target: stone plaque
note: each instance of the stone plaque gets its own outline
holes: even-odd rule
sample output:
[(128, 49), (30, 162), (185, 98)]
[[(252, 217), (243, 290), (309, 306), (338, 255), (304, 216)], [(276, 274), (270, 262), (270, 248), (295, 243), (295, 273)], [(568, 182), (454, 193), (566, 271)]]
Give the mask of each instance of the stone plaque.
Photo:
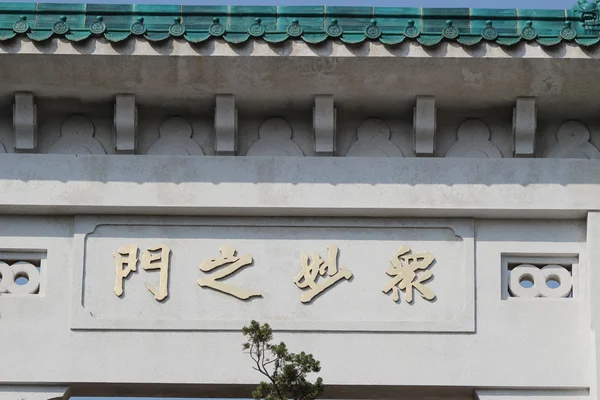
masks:
[(473, 221), (465, 219), (292, 219), (141, 217), (77, 217), (75, 230), (72, 329), (141, 330), (238, 330), (252, 319), (270, 323), (275, 330), (310, 331), (441, 331), (474, 332), (474, 256)]

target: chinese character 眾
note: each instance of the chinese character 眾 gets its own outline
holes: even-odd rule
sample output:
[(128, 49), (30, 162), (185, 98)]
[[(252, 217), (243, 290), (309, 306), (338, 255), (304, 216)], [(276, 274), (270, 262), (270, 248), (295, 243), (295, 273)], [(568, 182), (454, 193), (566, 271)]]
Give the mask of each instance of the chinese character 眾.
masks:
[[(409, 247), (405, 246), (401, 246), (394, 257), (391, 260), (392, 267), (385, 273), (393, 278), (382, 290), (385, 294), (392, 290), (392, 299), (397, 302), (400, 299), (399, 290), (405, 290), (405, 298), (407, 303), (413, 302), (413, 288), (420, 292), (421, 297), (432, 301), (435, 297), (434, 291), (424, 285), (424, 282), (430, 279), (433, 275), (431, 271), (426, 269), (431, 265), (434, 260), (434, 256), (430, 253), (425, 253), (406, 255), (411, 251)], [(417, 270), (425, 270), (420, 274), (415, 273)]]

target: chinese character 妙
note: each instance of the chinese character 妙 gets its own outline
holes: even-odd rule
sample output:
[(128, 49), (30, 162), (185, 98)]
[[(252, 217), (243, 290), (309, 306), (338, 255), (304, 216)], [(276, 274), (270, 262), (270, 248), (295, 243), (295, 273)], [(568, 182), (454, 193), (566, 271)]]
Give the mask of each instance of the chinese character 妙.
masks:
[[(298, 288), (303, 289), (309, 288), (309, 290), (301, 295), (301, 303), (307, 303), (340, 280), (343, 279), (349, 280), (353, 275), (351, 271), (342, 265), (338, 270), (338, 250), (337, 246), (329, 245), (327, 260), (323, 260), (319, 254), (315, 252), (312, 253), (312, 260), (309, 260), (308, 254), (301, 252), (301, 270), (294, 279), (294, 282)], [(319, 278), (327, 274), (328, 278), (322, 283), (318, 283)]]

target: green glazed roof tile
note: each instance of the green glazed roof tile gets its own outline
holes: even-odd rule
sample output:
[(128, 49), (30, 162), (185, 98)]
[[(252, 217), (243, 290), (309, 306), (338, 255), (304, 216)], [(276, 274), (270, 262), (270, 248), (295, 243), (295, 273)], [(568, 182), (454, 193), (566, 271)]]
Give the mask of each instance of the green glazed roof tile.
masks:
[(25, 13), (29, 12), (31, 13), (35, 13), (37, 9), (37, 3), (0, 3), (0, 13), (5, 14), (14, 12), (15, 13)]
[(394, 18), (398, 18), (417, 19), (421, 17), (421, 9), (412, 7), (401, 8), (391, 7), (373, 7), (373, 13), (375, 18), (389, 17)]
[(565, 10), (546, 10), (524, 9), (518, 9), (517, 11), (519, 19), (534, 19), (557, 20), (561, 20), (561, 21), (565, 19)]
[(37, 14), (50, 13), (58, 14), (63, 13), (79, 13), (83, 14), (86, 9), (86, 4), (56, 3), (38, 3), (37, 8)]
[(308, 32), (324, 31), (325, 27), (325, 20), (324, 15), (320, 17), (285, 16), (281, 16), (277, 18), (277, 24), (276, 28), (278, 32), (286, 32), (287, 28), (291, 25), (297, 20), (299, 24), (305, 32), (310, 31)]
[(350, 18), (356, 17), (363, 18), (373, 18), (373, 7), (359, 7), (337, 6), (329, 6), (326, 10), (328, 16), (342, 16)]
[(554, 46), (566, 41), (582, 46), (592, 46), (600, 42), (600, 5), (590, 0), (578, 0), (570, 10), (491, 9), (393, 7), (295, 6), (240, 6), (140, 5), (21, 3), (0, 3), (0, 40), (4, 41), (26, 36), (35, 41), (50, 40), (58, 36), (71, 41), (95, 40), (102, 37), (112, 42), (119, 42), (135, 36), (151, 41), (162, 41), (177, 36), (193, 44), (218, 37), (234, 45), (250, 40), (264, 40), (271, 43), (278, 43), (287, 40), (302, 40), (313, 45), (328, 40), (340, 40), (348, 45), (374, 40), (388, 46), (400, 46), (409, 41), (426, 46), (434, 46), (445, 41), (454, 41), (463, 46), (474, 46), (491, 42), (504, 46), (514, 45), (522, 41), (535, 42), (542, 46)]
[(450, 19), (461, 18), (468, 19), (470, 16), (470, 9), (466, 8), (422, 8), (422, 16), (425, 18), (431, 18)]
[(229, 6), (188, 6), (184, 5), (182, 8), (182, 22), (186, 27), (186, 31), (194, 31), (198, 30), (206, 32), (212, 23), (214, 18), (219, 18), (222, 24), (226, 24), (229, 13)]
[(133, 12), (137, 15), (153, 15), (157, 16), (166, 15), (170, 16), (180, 14), (182, 9), (182, 5), (161, 5), (143, 4), (133, 5)]
[(260, 19), (260, 24), (264, 26), (266, 30), (274, 30), (277, 23), (277, 7), (253, 6), (232, 6), (230, 8), (227, 29), (229, 31), (246, 33), (251, 25), (258, 23), (257, 18)]
[(297, 16), (295, 17), (302, 16), (319, 16), (325, 14), (325, 6), (277, 6), (277, 15), (280, 16)]
[(116, 4), (97, 4), (86, 4), (86, 14), (102, 14), (106, 15), (113, 14), (133, 14), (134, 5)]
[(201, 16), (226, 15), (228, 15), (230, 7), (226, 6), (208, 6), (186, 5), (181, 6), (181, 11), (184, 16), (194, 15)]

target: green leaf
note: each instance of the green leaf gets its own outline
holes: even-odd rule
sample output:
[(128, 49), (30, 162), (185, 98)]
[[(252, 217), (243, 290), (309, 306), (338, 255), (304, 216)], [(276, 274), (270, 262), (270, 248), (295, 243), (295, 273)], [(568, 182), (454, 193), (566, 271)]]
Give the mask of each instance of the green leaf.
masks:
[(273, 338), (272, 328), (267, 324), (262, 325), (253, 320), (249, 325), (242, 328), (242, 333), (248, 340), (242, 345), (250, 355), (254, 363), (258, 364), (261, 373), (269, 378), (269, 382), (261, 382), (252, 393), (253, 398), (259, 400), (285, 400), (292, 399), (313, 400), (323, 393), (324, 387), (322, 380), (319, 376), (313, 384), (308, 378), (308, 374), (320, 372), (320, 362), (314, 358), (312, 354), (302, 352), (298, 354), (288, 352), (287, 347), (284, 342), (274, 345), (270, 343)]

